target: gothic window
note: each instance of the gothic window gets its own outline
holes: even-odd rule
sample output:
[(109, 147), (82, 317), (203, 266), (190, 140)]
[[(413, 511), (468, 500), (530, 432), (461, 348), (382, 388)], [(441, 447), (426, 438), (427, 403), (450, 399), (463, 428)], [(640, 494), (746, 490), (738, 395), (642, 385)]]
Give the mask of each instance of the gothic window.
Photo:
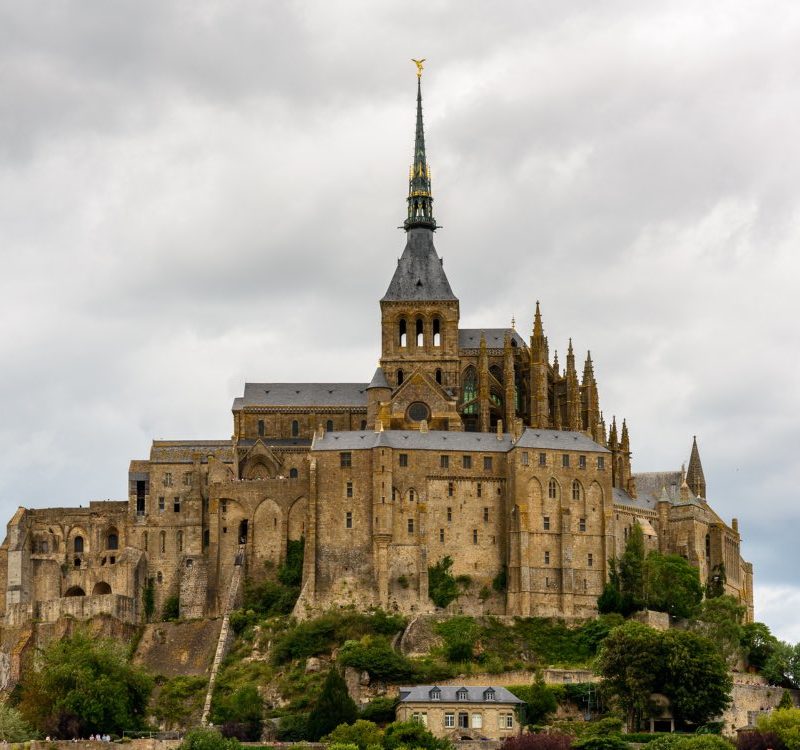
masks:
[(441, 323), (438, 318), (434, 318), (433, 323), (433, 345), (438, 348), (441, 344)]
[(398, 333), (398, 338), (399, 346), (403, 347), (407, 346), (407, 323), (405, 319), (401, 318), (399, 322)]
[(265, 434), (265, 425), (264, 420), (258, 420), (258, 435), (260, 436), (264, 436)]
[(478, 404), (475, 402), (478, 396), (477, 387), (477, 379), (476, 372), (474, 367), (469, 367), (465, 372), (462, 381), (462, 396), (463, 414), (478, 414)]
[(83, 553), (84, 549), (84, 540), (82, 536), (75, 536), (73, 543), (73, 548), (75, 553)]
[(294, 437), (298, 437), (299, 435), (299, 423), (297, 420), (293, 420), (291, 424), (291, 436)]
[(404, 374), (402, 369), (401, 368), (397, 370), (396, 378), (398, 387), (399, 386), (403, 384), (404, 379)]
[(441, 385), (442, 383), (442, 370), (438, 367), (435, 372), (435, 379), (437, 383)]
[(572, 499), (575, 501), (580, 501), (582, 498), (582, 486), (578, 480), (573, 480), (572, 485)]
[(289, 477), (290, 479), (294, 479), (298, 478), (298, 469), (296, 468), (291, 468), (289, 473)]
[(409, 502), (413, 502), (415, 499), (415, 491), (412, 489), (410, 489), (408, 494), (409, 500)]
[(326, 431), (331, 433), (334, 429), (334, 425), (333, 420), (329, 419), (326, 422)]
[(106, 549), (110, 550), (114, 550), (118, 549), (119, 541), (117, 530), (113, 528), (108, 531), (106, 539)]
[(172, 486), (172, 473), (168, 472), (164, 474), (163, 481), (164, 486)]
[(557, 484), (555, 479), (551, 478), (548, 483), (548, 497), (551, 499), (556, 499), (558, 496), (558, 489)]
[(423, 321), (421, 318), (417, 318), (415, 325), (415, 342), (417, 347), (422, 347), (424, 344)]
[(492, 365), (489, 369), (490, 374), (496, 379), (498, 383), (503, 383), (503, 375), (502, 371), (500, 367), (496, 365)]

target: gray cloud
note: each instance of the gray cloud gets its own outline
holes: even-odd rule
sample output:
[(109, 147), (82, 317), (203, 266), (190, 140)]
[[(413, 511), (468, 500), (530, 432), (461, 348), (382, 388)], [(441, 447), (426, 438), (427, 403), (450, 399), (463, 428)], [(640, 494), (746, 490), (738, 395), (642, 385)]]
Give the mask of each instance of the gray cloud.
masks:
[(0, 503), (8, 517), (17, 504), (42, 506), (124, 496), (127, 460), (146, 455), (153, 437), (225, 437), (231, 432), (229, 405), (246, 379), (369, 379), (378, 353), (378, 304), (402, 247), (405, 177), (412, 146), (414, 82), (410, 56), (426, 55), (425, 116), (438, 219), (437, 243), (467, 326), (501, 325), (514, 316), (525, 334), (540, 298), (551, 346), (563, 354), (571, 335), (581, 356), (591, 347), (606, 415), (628, 416), (638, 471), (677, 467), (687, 458), (692, 434), (698, 434), (713, 504), (724, 518), (740, 517), (745, 555), (755, 562), (759, 615), (784, 636), (798, 639), (793, 604), (799, 598), (795, 451), (800, 442), (796, 281), (800, 273), (796, 72), (800, 66), (800, 9), (793, 3), (671, 2), (657, 7), (636, 2), (578, 3), (556, 8), (472, 2), (178, 2), (34, 3), (0, 6), (0, 358)]

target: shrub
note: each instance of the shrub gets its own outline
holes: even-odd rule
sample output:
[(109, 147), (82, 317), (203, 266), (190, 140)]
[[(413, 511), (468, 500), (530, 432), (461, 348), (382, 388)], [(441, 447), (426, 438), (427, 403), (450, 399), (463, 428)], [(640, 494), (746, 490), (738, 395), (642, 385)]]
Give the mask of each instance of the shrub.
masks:
[(757, 723), (760, 731), (765, 732), (771, 732), (778, 736), (789, 750), (800, 750), (800, 709), (794, 708), (778, 709), (769, 714), (760, 716)]
[(241, 750), (241, 745), (237, 740), (223, 737), (217, 730), (204, 727), (199, 727), (191, 730), (186, 734), (178, 750)]
[(624, 738), (629, 742), (643, 744), (647, 744), (647, 750), (674, 750), (676, 744), (685, 738), (684, 735), (673, 733), (627, 733)]
[(318, 699), (308, 718), (308, 737), (316, 742), (323, 736), (329, 733), (342, 723), (354, 723), (357, 718), (357, 708), (349, 694), (343, 677), (336, 667), (332, 667), (329, 671)]
[(280, 718), (277, 729), (277, 739), (282, 742), (301, 742), (309, 739), (308, 728), (308, 714), (291, 714)]
[(383, 731), (370, 721), (360, 719), (352, 724), (341, 724), (321, 740), (329, 745), (329, 750), (332, 743), (349, 745), (360, 750), (366, 750), (372, 745), (381, 745), (383, 737)]
[(203, 676), (177, 676), (164, 683), (152, 708), (152, 714), (158, 721), (162, 722), (169, 728), (184, 725), (192, 715), (199, 712), (202, 706), (207, 686), (207, 678)]
[(426, 728), (421, 723), (414, 721), (398, 721), (391, 724), (385, 729), (383, 744), (384, 750), (394, 750), (401, 747), (425, 750), (450, 750), (452, 746), (449, 741), (437, 738)]
[(493, 579), (492, 583), (492, 587), (496, 592), (501, 593), (505, 593), (507, 588), (507, 569), (505, 564), (502, 569)]
[(573, 738), (566, 734), (558, 733), (533, 733), (507, 738), (501, 746), (501, 750), (570, 750)]
[(718, 735), (708, 734), (702, 735), (686, 736), (675, 746), (675, 750), (733, 750), (732, 743)]
[(17, 709), (6, 704), (0, 703), (0, 740), (4, 743), (17, 743), (36, 738), (36, 734), (32, 728), (26, 723)]
[(289, 540), (287, 543), (287, 553), (285, 561), (278, 568), (277, 576), (280, 583), (288, 587), (299, 587), (302, 581), (302, 577), (304, 557), (304, 536), (297, 540)]
[(162, 610), (162, 620), (165, 621), (177, 620), (179, 617), (180, 602), (178, 596), (169, 596), (164, 602)]
[(428, 568), (429, 580), (429, 596), (436, 606), (442, 608), (446, 607), (459, 596), (460, 592), (459, 586), (456, 580), (451, 573), (453, 562), (451, 556), (445, 556), (435, 564)]
[(388, 723), (394, 721), (398, 699), (380, 696), (375, 698), (367, 704), (361, 708), (361, 715), (362, 719), (381, 724)]
[(599, 735), (582, 738), (573, 742), (573, 750), (629, 750), (630, 746), (619, 734), (609, 734), (605, 735)]
[(366, 636), (359, 641), (347, 641), (340, 649), (337, 660), (342, 665), (369, 672), (372, 677), (383, 680), (396, 682), (409, 679), (413, 673), (413, 666), (407, 658), (392, 649), (390, 642), (385, 636)]
[(544, 724), (549, 716), (556, 712), (558, 705), (554, 691), (542, 681), (538, 681), (530, 685), (514, 686), (510, 688), (511, 692), (526, 703), (522, 708), (523, 715), (521, 719), (526, 724), (531, 725)]
[(255, 685), (250, 684), (242, 687), (230, 694), (218, 696), (215, 701), (212, 717), (214, 723), (223, 726), (222, 733), (228, 737), (235, 737), (240, 740), (249, 741), (258, 740), (261, 734), (261, 724), (263, 713), (263, 703)]
[(786, 750), (786, 746), (779, 736), (773, 732), (751, 731), (738, 733), (736, 745), (737, 750)]

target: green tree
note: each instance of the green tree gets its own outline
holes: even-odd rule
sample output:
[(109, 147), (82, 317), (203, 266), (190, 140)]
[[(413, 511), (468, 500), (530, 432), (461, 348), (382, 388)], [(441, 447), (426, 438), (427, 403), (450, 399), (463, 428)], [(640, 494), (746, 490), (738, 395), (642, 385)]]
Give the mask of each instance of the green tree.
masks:
[(0, 740), (4, 742), (15, 743), (34, 739), (36, 734), (32, 728), (23, 718), (20, 712), (16, 709), (4, 703), (0, 703)]
[(669, 630), (660, 636), (664, 671), (658, 691), (669, 697), (673, 712), (676, 717), (693, 724), (702, 724), (721, 713), (729, 705), (732, 686), (732, 680), (725, 661), (712, 642), (697, 633), (679, 630)]
[(743, 635), (741, 641), (742, 648), (749, 665), (761, 671), (775, 650), (779, 640), (771, 632), (766, 624), (759, 622), (752, 622), (743, 626)]
[(688, 618), (695, 614), (703, 598), (703, 588), (701, 584), (698, 570), (680, 555), (663, 555), (657, 552), (651, 552), (647, 557), (645, 563), (646, 599), (648, 608), (668, 613), (675, 617)]
[(331, 732), (342, 723), (349, 724), (356, 721), (358, 714), (357, 706), (349, 695), (346, 684), (343, 677), (336, 666), (331, 666), (317, 701), (308, 718), (308, 737), (313, 741), (317, 741), (323, 736)]
[(554, 691), (545, 684), (543, 680), (538, 679), (530, 685), (515, 686), (511, 692), (526, 703), (523, 707), (524, 717), (524, 724), (535, 725), (546, 723), (548, 717), (555, 713), (558, 707), (558, 702)]
[(171, 596), (164, 600), (162, 611), (162, 621), (168, 621), (176, 620), (179, 618), (180, 602), (178, 596)]
[(86, 736), (98, 732), (119, 733), (142, 726), (152, 686), (152, 680), (144, 671), (127, 663), (125, 645), (108, 639), (98, 639), (83, 631), (79, 631), (71, 637), (53, 642), (42, 651), (39, 670), (27, 673), (22, 679), (20, 710), (25, 719), (43, 734), (55, 734), (62, 737)]
[(289, 540), (287, 543), (287, 551), (286, 560), (279, 566), (277, 574), (278, 579), (284, 586), (299, 587), (302, 581), (302, 577), (304, 557), (304, 536), (297, 540)]
[(387, 726), (384, 735), (383, 744), (384, 750), (394, 750), (398, 748), (410, 748), (426, 750), (451, 750), (452, 746), (449, 741), (437, 738), (425, 727), (420, 722), (412, 721), (397, 721)]
[(428, 568), (428, 583), (429, 597), (437, 607), (445, 608), (460, 595), (460, 589), (456, 580), (451, 571), (453, 561), (450, 556), (445, 556), (432, 566)]
[(383, 738), (383, 732), (374, 722), (360, 719), (353, 724), (341, 724), (328, 734), (322, 738), (323, 743), (352, 744), (360, 750), (366, 750), (371, 746), (381, 746)]
[(782, 641), (776, 641), (772, 652), (765, 662), (762, 674), (773, 684), (796, 688), (800, 686), (800, 642), (794, 646)]
[(780, 709), (794, 708), (794, 702), (792, 698), (791, 694), (788, 690), (784, 690), (780, 701), (777, 708)]
[(793, 708), (778, 709), (769, 714), (761, 715), (757, 721), (758, 729), (763, 733), (771, 732), (778, 736), (789, 750), (800, 750), (800, 709)]
[(178, 750), (241, 750), (241, 745), (236, 739), (223, 737), (218, 730), (205, 727), (199, 727), (190, 730), (185, 736)]
[(651, 693), (656, 692), (660, 682), (661, 670), (661, 657), (660, 640), (657, 632), (651, 628), (640, 623), (630, 621), (612, 630), (604, 641), (599, 653), (597, 665), (607, 689), (616, 698), (626, 715), (626, 719), (629, 730), (634, 730), (648, 711)]
[(722, 562), (712, 567), (706, 585), (706, 597), (710, 599), (719, 597), (725, 595), (725, 588), (727, 580), (725, 566)]
[(717, 645), (718, 649), (729, 664), (734, 664), (739, 655), (744, 631), (742, 624), (745, 608), (736, 601), (733, 596), (725, 595), (703, 601), (696, 619), (691, 628)]
[(199, 714), (202, 707), (208, 681), (206, 676), (176, 676), (164, 684), (158, 694), (158, 698), (152, 707), (152, 714), (159, 721), (164, 723), (168, 729), (185, 726), (188, 719), (194, 714)]
[(624, 602), (631, 607), (631, 612), (643, 608), (645, 601), (645, 551), (643, 531), (639, 523), (635, 522), (631, 527), (624, 551), (619, 561), (619, 572), (620, 590)]
[(261, 735), (263, 712), (263, 702), (256, 686), (249, 684), (241, 687), (230, 694), (222, 695), (215, 700), (212, 718), (215, 724), (221, 726), (222, 732), (225, 736), (232, 737), (245, 741), (257, 741)]

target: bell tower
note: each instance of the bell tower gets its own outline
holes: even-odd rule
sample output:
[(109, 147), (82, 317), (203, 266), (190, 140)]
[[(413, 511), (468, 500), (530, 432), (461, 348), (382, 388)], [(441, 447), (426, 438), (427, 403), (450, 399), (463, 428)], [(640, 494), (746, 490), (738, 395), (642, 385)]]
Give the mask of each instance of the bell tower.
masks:
[(417, 98), (415, 139), (413, 161), (410, 171), (406, 218), (403, 227), (406, 234), (406, 244), (386, 293), (380, 301), (382, 326), (381, 368), (390, 387), (395, 390), (414, 374), (425, 376), (440, 386), (448, 397), (457, 399), (459, 391), (459, 344), (458, 340), (459, 302), (453, 293), (433, 241), (437, 225), (434, 217), (430, 170), (427, 164), (422, 109), (421, 80), (423, 60), (414, 60), (417, 66)]

